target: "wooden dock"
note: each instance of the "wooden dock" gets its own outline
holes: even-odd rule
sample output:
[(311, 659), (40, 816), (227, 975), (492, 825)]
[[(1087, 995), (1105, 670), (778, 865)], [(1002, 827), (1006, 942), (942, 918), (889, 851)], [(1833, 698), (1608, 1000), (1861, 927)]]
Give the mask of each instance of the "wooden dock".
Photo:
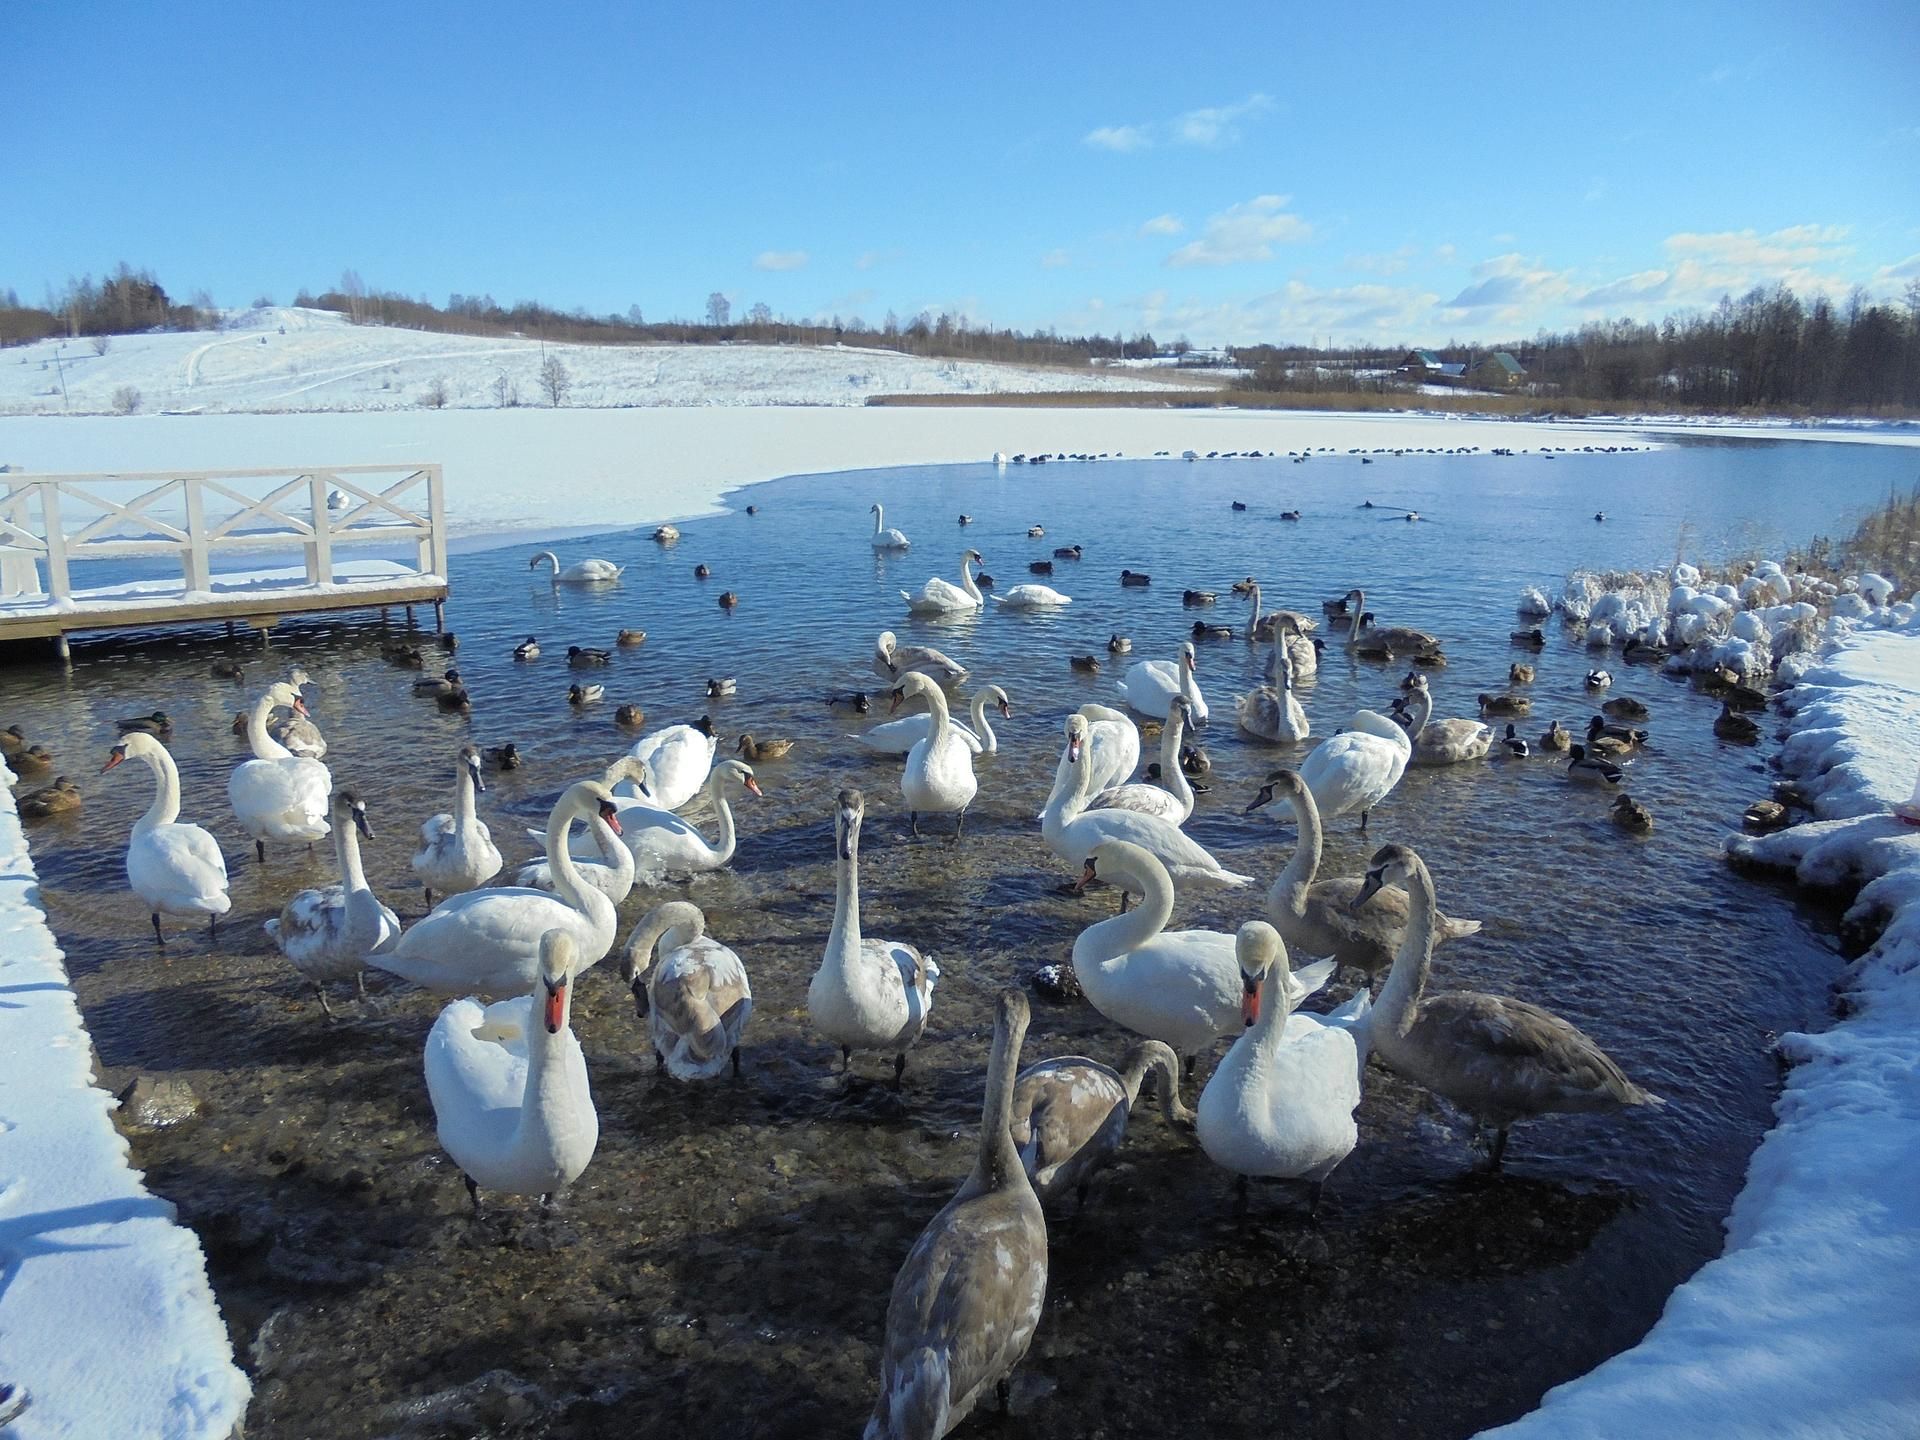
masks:
[[(264, 633), (285, 615), (432, 603), (438, 624), (448, 590), (443, 475), (437, 463), (296, 469), (108, 474), (6, 474), (0, 504), (0, 641), (52, 638), (65, 657), (71, 633), (222, 621), (244, 623)], [(90, 562), (157, 559), (176, 563), (179, 574), (107, 585), (76, 584), (76, 569)], [(303, 563), (289, 568), (215, 568), (222, 560), (299, 553)], [(411, 553), (412, 561), (343, 558), (336, 552), (377, 547)]]

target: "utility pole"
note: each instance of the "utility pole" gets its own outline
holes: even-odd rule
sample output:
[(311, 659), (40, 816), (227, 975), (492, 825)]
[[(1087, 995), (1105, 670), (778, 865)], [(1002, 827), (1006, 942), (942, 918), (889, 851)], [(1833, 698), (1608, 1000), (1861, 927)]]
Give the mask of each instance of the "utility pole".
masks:
[(63, 400), (63, 410), (70, 410), (70, 404), (64, 380), (64, 371), (63, 358), (64, 342), (56, 346), (55, 363)]

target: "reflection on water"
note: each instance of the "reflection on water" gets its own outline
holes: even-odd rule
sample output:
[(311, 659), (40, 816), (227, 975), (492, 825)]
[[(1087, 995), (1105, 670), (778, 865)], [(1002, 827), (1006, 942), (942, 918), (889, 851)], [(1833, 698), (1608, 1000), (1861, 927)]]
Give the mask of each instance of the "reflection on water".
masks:
[[(1501, 688), (1517, 590), (1583, 564), (1667, 563), (1684, 525), (1698, 553), (1811, 533), (1885, 489), (1891, 467), (1871, 446), (1698, 446), (1624, 457), (1403, 458), (922, 470), (784, 481), (752, 492), (760, 513), (692, 523), (670, 548), (633, 533), (562, 544), (560, 556), (631, 563), (622, 585), (592, 594), (553, 589), (517, 549), (462, 557), (449, 610), (474, 716), (446, 716), (381, 659), (377, 624), (289, 625), (241, 687), (209, 677), (212, 656), (248, 648), (214, 633), (82, 644), (72, 672), (8, 657), (0, 718), (47, 742), (88, 789), (87, 809), (33, 831), (43, 887), (111, 1086), (142, 1070), (184, 1075), (207, 1101), (202, 1119), (136, 1143), (135, 1159), (206, 1241), (217, 1293), (259, 1381), (250, 1435), (851, 1433), (871, 1403), (887, 1289), (904, 1250), (970, 1163), (994, 990), (1055, 959), (1113, 902), (1055, 894), (1064, 872), (1036, 833), (1065, 711), (1089, 698), (1112, 702), (1120, 660), (1086, 676), (1066, 663), (1128, 633), (1137, 659), (1171, 658), (1193, 621), (1183, 587), (1221, 591), (1213, 619), (1240, 624), (1228, 583), (1257, 573), (1269, 604), (1304, 609), (1360, 583), (1382, 619), (1442, 634), (1452, 663), (1433, 677), (1440, 715), (1471, 715), (1476, 691)], [(1236, 1216), (1229, 1179), (1146, 1115), (1086, 1212), (1055, 1224), (1051, 1300), (1019, 1396), (1018, 1434), (1253, 1433), (1460, 1435), (1509, 1416), (1645, 1332), (1670, 1288), (1711, 1255), (1777, 1083), (1769, 1035), (1820, 1020), (1832, 949), (1784, 895), (1728, 876), (1717, 841), (1766, 785), (1761, 752), (1716, 742), (1707, 700), (1614, 657), (1615, 688), (1650, 704), (1655, 743), (1630, 769), (1630, 790), (1659, 817), (1651, 839), (1627, 838), (1546, 759), (1411, 773), (1360, 839), (1350, 819), (1330, 827), (1328, 867), (1350, 874), (1387, 838), (1423, 851), (1450, 914), (1485, 918), (1484, 934), (1441, 951), (1437, 981), (1513, 992), (1560, 1010), (1672, 1104), (1663, 1112), (1522, 1126), (1503, 1180), (1472, 1175), (1460, 1127), (1416, 1089), (1371, 1070), (1359, 1151), (1336, 1173), (1316, 1224), (1280, 1186)], [(390, 981), (331, 1026), (258, 928), (296, 887), (332, 879), (326, 853), (254, 863), (225, 802), (225, 777), (243, 750), (228, 722), (276, 666), (303, 664), (335, 777), (367, 795), (378, 839), (362, 847), (374, 885), (409, 920), (422, 910), (407, 862), (421, 819), (450, 805), (457, 745), (517, 742), (526, 768), (490, 775), (481, 809), (514, 870), (559, 790), (625, 748), (614, 706), (642, 704), (650, 727), (710, 714), (724, 737), (795, 738), (791, 758), (757, 767), (768, 797), (736, 806), (742, 839), (732, 868), (626, 902), (621, 936), (654, 900), (689, 893), (751, 969), (756, 1002), (742, 1079), (691, 1089), (654, 1075), (643, 1032), (608, 966), (582, 981), (575, 1012), (603, 1119), (599, 1155), (557, 1215), (508, 1203), (477, 1225), (434, 1139), (419, 1050), (437, 1004)], [(867, 663), (879, 629), (944, 649), (1014, 697), (962, 842), (905, 839), (897, 770), (841, 738), (866, 721), (826, 706), (828, 692), (883, 688)], [(869, 795), (862, 896), (868, 929), (934, 951), (944, 971), (930, 1025), (896, 1097), (870, 1058), (847, 1085), (805, 1023), (804, 992), (832, 915), (831, 797), (850, 784)], [(171, 713), (188, 817), (212, 827), (230, 856), (234, 906), (217, 948), (188, 933), (160, 960), (120, 869), (127, 830), (149, 798), (144, 775), (94, 776), (120, 715)], [(1269, 879), (1290, 853), (1291, 828), (1242, 809), (1268, 768), (1302, 754), (1236, 734), (1231, 699), (1253, 682), (1255, 654), (1237, 639), (1199, 646), (1214, 770), (1190, 831), (1231, 865)], [(1003, 587), (1069, 543), (1049, 582), (1076, 598), (1063, 612), (909, 621), (898, 598), (977, 546)], [(1391, 699), (1399, 672), (1330, 653), (1302, 696), (1318, 736)], [(1523, 732), (1585, 719), (1587, 653), (1554, 630)], [(1128, 1039), (1085, 1007), (1038, 1006), (1026, 1053), (1120, 1056)], [(649, 632), (603, 671), (604, 705), (570, 709), (566, 645), (610, 645), (621, 627)], [(1230, 930), (1258, 909), (1250, 893), (1196, 896), (1177, 923)], [(871, 500), (915, 541), (905, 557), (871, 553)], [(1418, 525), (1357, 508), (1363, 499), (1421, 511)], [(713, 675), (738, 676), (738, 696), (707, 702)], [(510, 658), (529, 632), (546, 648), (531, 665)], [(1152, 573), (1149, 589), (1121, 588), (1121, 567)]]

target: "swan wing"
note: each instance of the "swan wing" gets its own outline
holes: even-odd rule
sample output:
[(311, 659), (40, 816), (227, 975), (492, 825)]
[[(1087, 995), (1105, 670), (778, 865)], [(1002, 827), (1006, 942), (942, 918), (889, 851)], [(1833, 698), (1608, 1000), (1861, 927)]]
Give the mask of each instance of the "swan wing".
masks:
[(198, 825), (175, 823), (157, 827), (135, 836), (127, 851), (127, 873), (132, 889), (151, 902), (187, 909), (200, 909), (223, 915), (231, 907), (227, 894), (228, 878), (223, 857), (213, 836)]

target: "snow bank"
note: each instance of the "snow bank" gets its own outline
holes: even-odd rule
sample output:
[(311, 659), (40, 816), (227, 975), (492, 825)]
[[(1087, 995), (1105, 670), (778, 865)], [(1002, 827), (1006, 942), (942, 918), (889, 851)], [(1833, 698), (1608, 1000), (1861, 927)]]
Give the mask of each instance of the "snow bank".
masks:
[(1729, 1219), (1726, 1251), (1673, 1293), (1659, 1322), (1640, 1345), (1548, 1395), (1535, 1413), (1488, 1434), (1512, 1440), (1651, 1435), (1832, 1440), (1909, 1440), (1920, 1432), (1920, 1114), (1920, 829), (1888, 813), (1909, 796), (1920, 770), (1920, 634), (1881, 630), (1845, 637), (1789, 696), (1794, 716), (1785, 762), (1813, 794), (1820, 819), (1766, 838), (1731, 836), (1727, 847), (1738, 863), (1793, 869), (1805, 883), (1863, 885), (1849, 919), (1886, 927), (1846, 975), (1846, 1018), (1825, 1033), (1783, 1035), (1780, 1053), (1794, 1065), (1776, 1107), (1777, 1123), (1760, 1145)]
[(225, 1440), (243, 1420), (250, 1386), (235, 1364), (195, 1235), (174, 1222), (172, 1206), (150, 1194), (128, 1162), (128, 1146), (108, 1117), (116, 1102), (93, 1084), (91, 1045), (36, 893), (36, 879), (12, 796), (13, 773), (0, 761), (0, 1379), (28, 1388), (32, 1407), (5, 1432), (21, 1440), (164, 1437), (168, 1440)]

